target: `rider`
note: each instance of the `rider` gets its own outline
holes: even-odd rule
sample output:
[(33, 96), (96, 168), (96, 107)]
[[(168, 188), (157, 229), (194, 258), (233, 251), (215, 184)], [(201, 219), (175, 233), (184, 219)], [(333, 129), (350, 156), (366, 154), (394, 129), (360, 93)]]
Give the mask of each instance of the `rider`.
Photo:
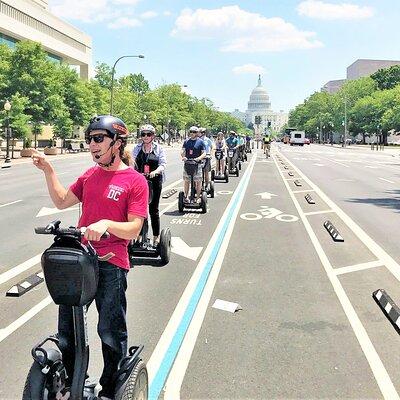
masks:
[(204, 142), (205, 146), (206, 155), (204, 165), (205, 186), (207, 189), (210, 181), (211, 161), (211, 155), (214, 154), (215, 150), (215, 146), (213, 140), (206, 136), (206, 128), (199, 128), (198, 137)]
[(244, 158), (244, 147), (245, 141), (243, 135), (238, 135), (239, 151), (240, 158), (243, 162)]
[(149, 178), (152, 183), (152, 200), (149, 205), (149, 211), (153, 233), (153, 246), (157, 246), (159, 242), (160, 228), (159, 206), (159, 202), (162, 189), (162, 184), (165, 180), (165, 175), (166, 159), (164, 150), (162, 146), (154, 141), (156, 132), (155, 127), (149, 124), (147, 124), (140, 127), (140, 135), (143, 142), (136, 145), (132, 152), (132, 164), (136, 170), (142, 173), (148, 174)]
[[(49, 193), (54, 204), (59, 209), (65, 209), (82, 202), (82, 213), (77, 227), (86, 227), (83, 241), (90, 241), (99, 256), (99, 278), (95, 301), (99, 316), (97, 329), (102, 343), (104, 367), (99, 383), (102, 387), (98, 399), (110, 399), (114, 398), (115, 384), (112, 377), (117, 370), (119, 361), (126, 355), (127, 349), (126, 299), (127, 275), (130, 267), (127, 247), (131, 239), (136, 238), (147, 215), (148, 191), (148, 184), (143, 176), (128, 166), (124, 153), (124, 149), (127, 142), (128, 131), (123, 121), (111, 115), (103, 115), (92, 118), (85, 132), (86, 139), (95, 165), (85, 172), (67, 189), (61, 185), (53, 167), (45, 157), (37, 152), (32, 155), (34, 165), (44, 172)], [(62, 357), (68, 376), (67, 385), (71, 384), (73, 373), (75, 354), (75, 346), (72, 307), (60, 304), (58, 324), (59, 346), (62, 352)], [(106, 231), (110, 234), (110, 238), (99, 241), (101, 237)], [(70, 393), (67, 387), (62, 399), (69, 399)]]
[(267, 133), (266, 133), (263, 139), (263, 148), (264, 154), (265, 154), (269, 155), (270, 151), (270, 135)]
[(249, 151), (250, 149), (251, 136), (248, 133), (245, 138), (246, 147), (246, 151)]
[[(192, 126), (189, 130), (189, 139), (186, 139), (183, 144), (181, 153), (182, 161), (187, 161), (185, 160), (191, 159), (199, 162), (206, 157), (206, 153), (204, 141), (198, 138), (198, 127)], [(196, 173), (195, 173), (193, 177), (198, 201), (200, 201), (202, 188), (202, 171), (199, 163)], [(188, 201), (188, 197), (190, 180), (191, 179), (184, 167), (183, 174), (184, 186), (184, 190), (185, 200)]]
[(226, 139), (226, 143), (227, 147), (229, 150), (235, 150), (233, 158), (231, 162), (231, 166), (236, 166), (237, 158), (237, 150), (239, 146), (239, 144), (235, 131), (231, 130), (229, 133), (229, 137)]
[(219, 162), (219, 169), (216, 174), (220, 176), (223, 175), (225, 170), (225, 166), (226, 150), (227, 148), (224, 136), (222, 132), (218, 132), (217, 138), (216, 139), (215, 146), (216, 150), (221, 150), (222, 152), (222, 157), (220, 161)]

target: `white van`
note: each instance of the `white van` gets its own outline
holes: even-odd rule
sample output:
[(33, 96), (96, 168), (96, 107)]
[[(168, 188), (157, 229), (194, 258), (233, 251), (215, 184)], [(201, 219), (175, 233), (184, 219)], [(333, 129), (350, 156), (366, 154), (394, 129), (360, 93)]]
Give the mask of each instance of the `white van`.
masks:
[(305, 132), (303, 131), (292, 131), (291, 134), (290, 143), (291, 147), (293, 145), (299, 145), (303, 146), (305, 143), (306, 142), (305, 137)]

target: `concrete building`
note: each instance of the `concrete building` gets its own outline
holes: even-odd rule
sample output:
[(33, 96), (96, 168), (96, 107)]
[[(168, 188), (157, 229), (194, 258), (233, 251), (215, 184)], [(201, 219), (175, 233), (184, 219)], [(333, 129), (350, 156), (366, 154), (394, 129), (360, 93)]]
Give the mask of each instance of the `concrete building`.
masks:
[(253, 124), (255, 123), (255, 116), (261, 116), (261, 123), (260, 128), (261, 132), (265, 132), (269, 129), (280, 131), (283, 126), (288, 122), (288, 114), (282, 111), (276, 112), (271, 109), (271, 104), (269, 96), (266, 89), (262, 85), (260, 74), (259, 77), (257, 86), (251, 92), (246, 113), (246, 125)]
[(27, 39), (41, 43), (51, 59), (57, 62), (65, 62), (79, 67), (80, 75), (83, 79), (88, 79), (92, 61), (92, 42), (89, 36), (67, 23), (57, 17), (50, 12), (48, 6), (48, 0), (0, 0), (0, 43), (4, 43), (14, 48), (16, 42), (20, 40)]
[(388, 60), (380, 60), (362, 59), (358, 59), (352, 64), (347, 68), (347, 80), (354, 80), (363, 77), (369, 76), (374, 73), (381, 69), (385, 69), (395, 65), (400, 65), (400, 61)]
[(345, 82), (346, 82), (346, 79), (340, 79), (338, 80), (332, 80), (326, 83), (320, 90), (331, 94), (337, 93)]

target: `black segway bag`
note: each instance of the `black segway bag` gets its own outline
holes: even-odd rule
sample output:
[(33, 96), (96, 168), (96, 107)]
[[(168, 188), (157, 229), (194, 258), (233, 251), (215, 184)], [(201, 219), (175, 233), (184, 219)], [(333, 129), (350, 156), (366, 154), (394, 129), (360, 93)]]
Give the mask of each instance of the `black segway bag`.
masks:
[(84, 306), (93, 300), (96, 294), (98, 281), (98, 259), (96, 254), (89, 244), (87, 247), (74, 237), (64, 237), (55, 237), (54, 243), (42, 254), (41, 262), (46, 284), (49, 292), (54, 302), (59, 305), (78, 306)]
[(193, 176), (197, 173), (199, 164), (196, 161), (188, 160), (184, 163), (184, 167), (186, 172), (189, 176)]

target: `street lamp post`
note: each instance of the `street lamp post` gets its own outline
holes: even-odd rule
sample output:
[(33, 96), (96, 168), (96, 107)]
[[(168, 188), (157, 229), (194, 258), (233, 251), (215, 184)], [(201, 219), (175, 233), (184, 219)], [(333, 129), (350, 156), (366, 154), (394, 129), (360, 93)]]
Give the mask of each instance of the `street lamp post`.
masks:
[(344, 147), (346, 147), (347, 131), (347, 96), (345, 96), (344, 101), (345, 112), (344, 117)]
[(144, 55), (125, 55), (120, 57), (115, 61), (115, 62), (112, 69), (112, 78), (110, 92), (111, 90), (110, 97), (110, 115), (114, 114), (113, 113), (113, 97), (114, 81), (115, 69), (116, 65), (121, 59), (126, 58), (139, 58), (143, 59), (144, 57)]
[(6, 154), (5, 163), (9, 163), (11, 162), (9, 154), (9, 146), (10, 132), (9, 117), (9, 113), (11, 109), (11, 104), (7, 99), (4, 105), (4, 109), (6, 112), (6, 125), (5, 129), (6, 137)]

